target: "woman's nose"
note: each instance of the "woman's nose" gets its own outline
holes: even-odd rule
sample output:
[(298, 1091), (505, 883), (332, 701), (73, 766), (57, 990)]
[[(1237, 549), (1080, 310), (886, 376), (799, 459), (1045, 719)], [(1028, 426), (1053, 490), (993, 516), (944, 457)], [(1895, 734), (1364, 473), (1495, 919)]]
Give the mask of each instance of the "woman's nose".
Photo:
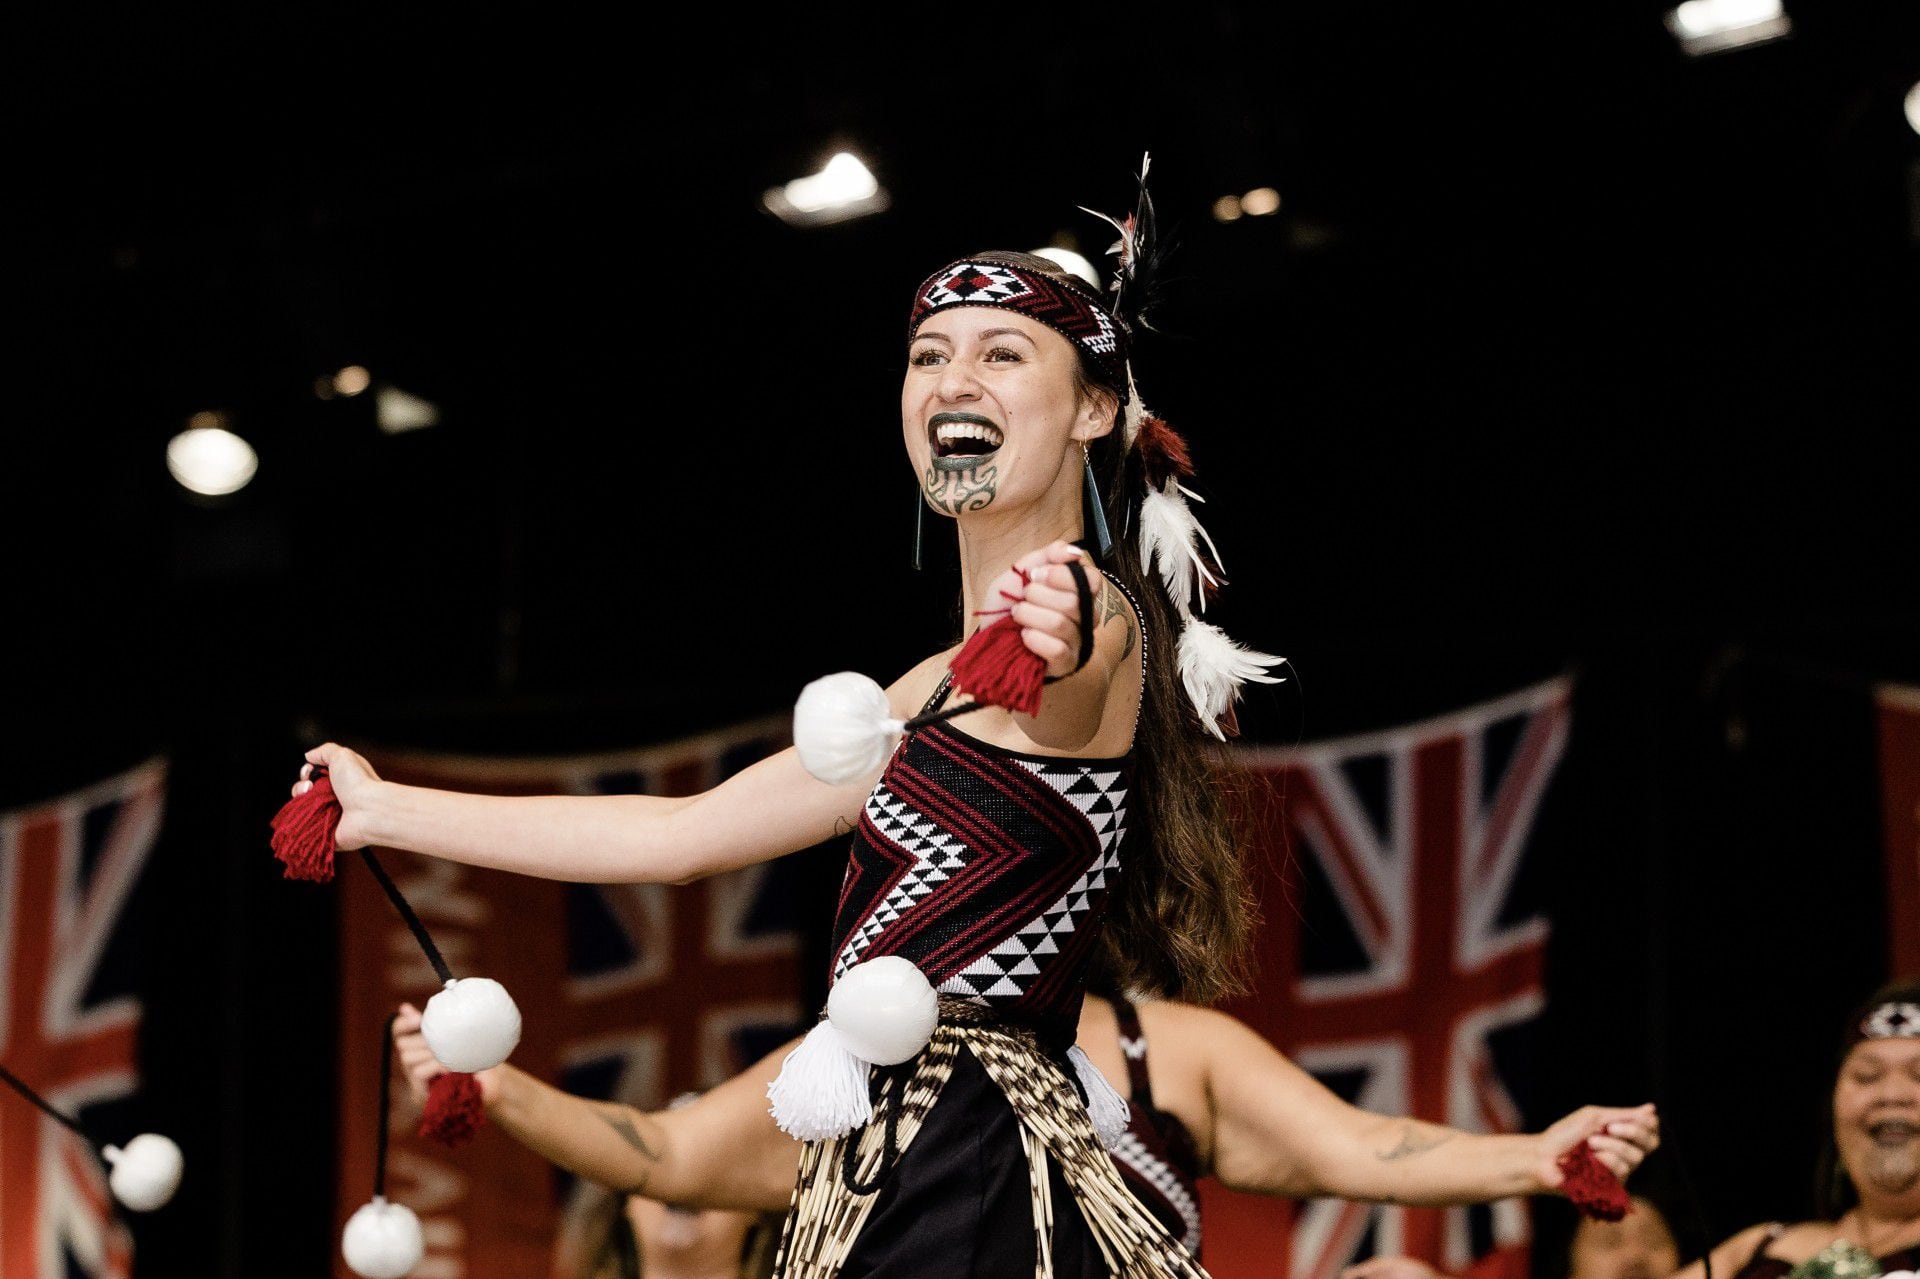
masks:
[(936, 389), (942, 400), (957, 401), (978, 398), (979, 384), (970, 367), (960, 361), (955, 360), (943, 365)]

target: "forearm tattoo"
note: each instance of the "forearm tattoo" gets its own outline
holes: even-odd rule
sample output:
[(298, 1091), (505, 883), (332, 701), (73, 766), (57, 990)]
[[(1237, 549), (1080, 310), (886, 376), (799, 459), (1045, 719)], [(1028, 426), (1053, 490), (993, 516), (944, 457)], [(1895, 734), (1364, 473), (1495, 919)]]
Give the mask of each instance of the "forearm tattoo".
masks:
[(960, 471), (950, 471), (929, 467), (924, 474), (923, 491), (928, 502), (946, 514), (956, 516), (962, 512), (977, 511), (991, 503), (997, 495), (997, 464), (988, 464), (981, 467)]
[(1376, 1157), (1383, 1162), (1395, 1161), (1432, 1150), (1450, 1141), (1454, 1134), (1444, 1130), (1436, 1130), (1421, 1134), (1422, 1125), (1410, 1122), (1402, 1129), (1399, 1143), (1390, 1150), (1376, 1151)]
[(609, 1107), (595, 1109), (596, 1115), (628, 1146), (649, 1160), (657, 1162), (660, 1157), (659, 1153), (651, 1148), (632, 1121), (625, 1107)]
[(1131, 653), (1135, 643), (1135, 625), (1119, 591), (1103, 578), (1098, 606), (1099, 617), (1098, 624), (1102, 628), (1116, 616), (1122, 618), (1124, 625), (1123, 646), (1118, 660), (1123, 663)]

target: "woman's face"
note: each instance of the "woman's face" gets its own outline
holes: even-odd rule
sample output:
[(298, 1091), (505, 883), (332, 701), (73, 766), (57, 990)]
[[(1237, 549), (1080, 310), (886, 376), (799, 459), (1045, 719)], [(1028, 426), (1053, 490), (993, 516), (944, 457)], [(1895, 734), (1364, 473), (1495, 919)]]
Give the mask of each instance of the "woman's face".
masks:
[(627, 1200), (627, 1213), (641, 1251), (643, 1274), (666, 1268), (695, 1272), (726, 1272), (730, 1267), (737, 1268), (754, 1215), (742, 1212), (686, 1209), (635, 1196)]
[(1865, 1040), (1854, 1047), (1843, 1062), (1833, 1093), (1834, 1138), (1842, 1161), (1862, 1199), (1903, 1195), (1920, 1186), (1920, 1038)]
[(906, 446), (928, 504), (946, 515), (1014, 508), (1061, 492), (1077, 501), (1081, 444), (1111, 430), (1111, 407), (1078, 392), (1078, 351), (1068, 339), (1045, 325), (1001, 308), (957, 307), (929, 316), (910, 343), (902, 394), (902, 420)]
[(1662, 1279), (1680, 1268), (1676, 1242), (1662, 1214), (1650, 1202), (1637, 1197), (1632, 1200), (1632, 1210), (1621, 1222), (1583, 1221), (1574, 1233), (1569, 1252), (1569, 1279)]

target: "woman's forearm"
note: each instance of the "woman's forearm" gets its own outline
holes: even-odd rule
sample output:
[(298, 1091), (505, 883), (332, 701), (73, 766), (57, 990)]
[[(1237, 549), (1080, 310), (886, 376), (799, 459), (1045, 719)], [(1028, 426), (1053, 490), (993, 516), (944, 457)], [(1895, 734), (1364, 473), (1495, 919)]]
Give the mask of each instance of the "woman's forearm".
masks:
[(673, 1189), (674, 1171), (671, 1139), (658, 1122), (636, 1109), (615, 1103), (592, 1101), (564, 1093), (507, 1064), (497, 1068), (494, 1094), (488, 1105), (489, 1116), (510, 1137), (551, 1162), (579, 1176), (633, 1194), (655, 1194)]
[(672, 816), (691, 800), (638, 795), (505, 797), (453, 792), (382, 781), (370, 786), (360, 809), (372, 842), (474, 865), (575, 882), (674, 882), (689, 874), (688, 850), (677, 834)]
[(1330, 1167), (1323, 1192), (1345, 1198), (1423, 1206), (1443, 1206), (1544, 1193), (1539, 1174), (1541, 1159), (1539, 1139), (1531, 1135), (1496, 1135), (1476, 1134), (1421, 1121), (1402, 1118), (1374, 1117), (1355, 1149)]

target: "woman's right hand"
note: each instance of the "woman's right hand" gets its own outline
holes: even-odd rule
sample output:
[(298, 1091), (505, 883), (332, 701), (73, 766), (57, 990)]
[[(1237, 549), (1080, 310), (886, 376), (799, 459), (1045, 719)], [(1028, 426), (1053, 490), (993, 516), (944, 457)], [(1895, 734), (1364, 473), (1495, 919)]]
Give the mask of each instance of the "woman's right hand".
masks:
[[(448, 1073), (446, 1067), (435, 1057), (421, 1032), (421, 1012), (412, 1005), (403, 1002), (394, 1021), (392, 1030), (396, 1054), (406, 1078), (409, 1090), (417, 1103), (424, 1105), (432, 1082), (438, 1076)], [(490, 1106), (496, 1098), (499, 1087), (499, 1067), (475, 1074), (483, 1104)]]
[(373, 841), (365, 827), (364, 810), (369, 788), (381, 780), (365, 759), (348, 748), (329, 742), (309, 750), (298, 780), (290, 792), (296, 797), (311, 789), (311, 777), (315, 766), (325, 767), (343, 814), (335, 835), (336, 848), (347, 851), (362, 847)]

